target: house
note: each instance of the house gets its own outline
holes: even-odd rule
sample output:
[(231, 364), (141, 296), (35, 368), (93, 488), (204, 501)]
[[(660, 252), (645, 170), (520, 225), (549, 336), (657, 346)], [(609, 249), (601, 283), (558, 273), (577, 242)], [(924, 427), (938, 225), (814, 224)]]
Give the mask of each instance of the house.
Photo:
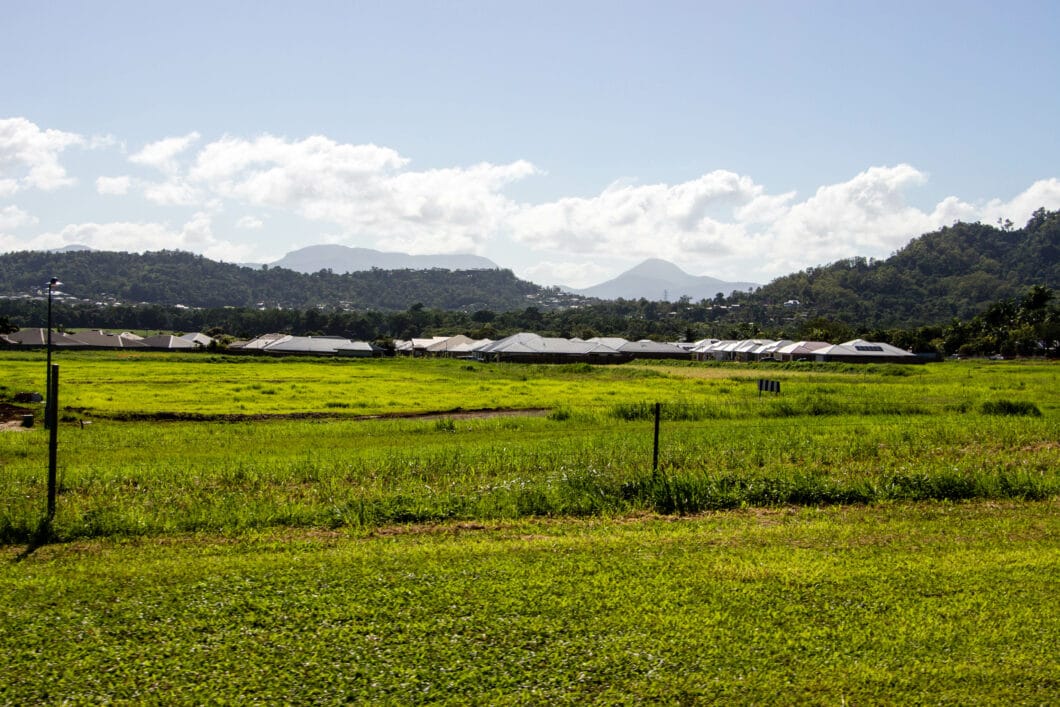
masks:
[(604, 344), (624, 354), (632, 355), (636, 359), (667, 359), (690, 360), (689, 352), (674, 344), (644, 340), (633, 342), (618, 338), (602, 338), (596, 337), (588, 341)]
[[(69, 334), (70, 342), (66, 345), (72, 348), (109, 349), (119, 348), (124, 349), (143, 349), (147, 348), (141, 340), (100, 330), (93, 330)], [(53, 344), (55, 343), (53, 333)]]
[(435, 345), (443, 343), (451, 337), (436, 336), (428, 338), (414, 338), (408, 341), (400, 340), (395, 340), (395, 353), (401, 355), (422, 356), (426, 355), (429, 348)]
[(376, 349), (366, 342), (354, 342), (346, 338), (327, 336), (295, 336), (287, 335), (268, 344), (262, 349), (265, 353), (276, 354), (335, 355), (365, 357), (371, 357), (376, 355)]
[(181, 335), (180, 338), (190, 341), (197, 346), (206, 348), (215, 342), (213, 338), (204, 334), (196, 332), (192, 332)]
[(785, 345), (778, 348), (774, 353), (774, 357), (781, 361), (798, 361), (802, 360), (811, 361), (815, 352), (833, 345), (827, 342), (809, 341), (800, 341), (796, 342), (790, 342)]
[(187, 350), (195, 350), (199, 348), (195, 343), (184, 338), (170, 335), (159, 335), (140, 339), (140, 343), (147, 347), (154, 349), (171, 350), (176, 350), (180, 349)]
[[(23, 328), (18, 331), (6, 334), (5, 337), (13, 346), (43, 347), (47, 345), (47, 328)], [(52, 330), (52, 346), (64, 346), (77, 345), (77, 341), (64, 333)]]
[(261, 351), (271, 344), (290, 336), (285, 334), (275, 333), (271, 333), (261, 335), (249, 341), (243, 342), (234, 342), (228, 346), (230, 350), (234, 350), (250, 352), (255, 351)]
[(886, 343), (871, 342), (860, 339), (850, 341), (814, 351), (814, 360), (826, 362), (871, 363), (924, 363), (923, 359), (907, 351)]
[(620, 352), (598, 343), (540, 336), (536, 334), (523, 332), (513, 335), (484, 346), (475, 352), (477, 359), (486, 361), (536, 363), (568, 363), (577, 362), (600, 363), (620, 363), (632, 360), (632, 355)]
[(435, 337), (442, 339), (439, 341), (435, 341), (424, 348), (423, 353), (426, 355), (448, 357), (450, 349), (466, 346), (474, 340), (465, 335), (457, 335), (449, 337)]

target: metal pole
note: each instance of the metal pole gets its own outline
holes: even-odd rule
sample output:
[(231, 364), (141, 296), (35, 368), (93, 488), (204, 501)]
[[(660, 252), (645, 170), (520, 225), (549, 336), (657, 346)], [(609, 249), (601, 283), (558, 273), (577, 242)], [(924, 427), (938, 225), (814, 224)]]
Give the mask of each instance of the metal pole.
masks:
[(47, 360), (46, 369), (45, 404), (44, 425), (46, 429), (50, 426), (51, 391), (51, 352), (52, 338), (51, 334), (52, 328), (52, 305), (53, 285), (50, 281), (48, 288), (47, 319), (46, 348), (46, 356)]
[(46, 430), (50, 424), (51, 396), (51, 378), (52, 366), (51, 362), (52, 354), (52, 311), (54, 287), (60, 283), (57, 278), (52, 277), (48, 284), (47, 326), (46, 343), (46, 355), (47, 361), (45, 395), (46, 395), (45, 406), (44, 423)]
[(57, 483), (57, 420), (59, 377), (59, 366), (56, 365), (49, 369), (49, 378), (50, 388), (48, 392), (48, 406), (46, 414), (46, 422), (49, 429), (49, 464), (47, 488), (47, 517), (49, 522), (54, 518), (56, 507)]

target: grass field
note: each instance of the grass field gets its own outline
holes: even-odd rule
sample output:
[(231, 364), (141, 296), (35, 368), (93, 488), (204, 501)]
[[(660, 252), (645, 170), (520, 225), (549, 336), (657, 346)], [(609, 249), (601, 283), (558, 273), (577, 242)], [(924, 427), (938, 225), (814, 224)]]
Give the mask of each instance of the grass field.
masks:
[[(393, 523), (551, 516), (620, 515), (638, 512), (688, 513), (729, 507), (983, 498), (1045, 499), (1060, 491), (1060, 389), (1053, 364), (950, 364), (934, 367), (748, 369), (744, 367), (673, 366), (607, 367), (490, 366), (450, 361), (336, 361), (220, 359), (204, 356), (123, 358), (102, 354), (63, 356), (59, 510), (51, 529), (61, 538), (252, 529), (271, 526), (370, 528)], [(1, 435), (0, 540), (27, 543), (39, 527), (48, 436), (39, 429)], [(10, 358), (8, 390), (26, 389), (39, 372), (39, 360)], [(333, 404), (340, 386), (361, 387), (375, 403), (355, 414)], [(542, 408), (550, 413), (527, 417), (460, 417), (454, 410)], [(663, 401), (658, 470), (653, 469), (653, 401)], [(755, 379), (764, 374), (783, 379), (782, 396), (758, 396)], [(987, 414), (999, 402), (1027, 404), (1036, 415)], [(439, 417), (363, 419), (361, 415), (449, 411)], [(253, 404), (235, 402), (252, 393)]]
[(10, 547), (0, 568), (0, 635), (5, 655), (0, 703), (185, 703), (582, 704), (593, 703), (858, 704), (1051, 704), (1060, 690), (1060, 506), (1052, 502), (888, 504), (880, 506), (731, 511), (695, 517), (580, 521), (526, 521), (395, 529), (356, 539), (339, 532), (281, 531), (232, 537), (172, 536), (154, 539), (85, 541), (44, 547), (17, 563)]
[[(921, 366), (747, 365), (527, 366), (417, 360), (347, 361), (61, 352), (58, 515), (43, 527), (48, 434), (41, 428), (0, 433), (0, 638), (7, 648), (0, 703), (90, 702), (655, 703), (1050, 703), (1058, 688), (1060, 557), (1060, 368), (1051, 363), (965, 362)], [(0, 352), (0, 399), (42, 387), (42, 356)], [(654, 406), (662, 407), (658, 469), (652, 469)], [(757, 395), (760, 377), (782, 381), (781, 396)], [(528, 416), (465, 415), (469, 410), (535, 410)]]

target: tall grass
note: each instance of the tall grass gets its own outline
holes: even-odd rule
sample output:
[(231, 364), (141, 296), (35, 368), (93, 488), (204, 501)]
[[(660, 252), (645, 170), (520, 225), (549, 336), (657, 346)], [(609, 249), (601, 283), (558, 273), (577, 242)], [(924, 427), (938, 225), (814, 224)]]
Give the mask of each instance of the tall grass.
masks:
[[(59, 510), (53, 528), (61, 538), (233, 530), (280, 525), (367, 528), (396, 523), (544, 516), (612, 515), (640, 511), (683, 513), (742, 506), (881, 502), (896, 499), (1042, 498), (1060, 492), (1060, 453), (1056, 423), (1048, 419), (976, 415), (786, 417), (666, 421), (662, 428), (659, 471), (651, 470), (653, 425), (649, 420), (617, 421), (607, 408), (575, 409), (554, 418), (523, 418), (349, 421), (333, 420), (196, 423), (99, 422), (84, 429), (67, 425), (62, 431)], [(0, 483), (0, 540), (26, 542), (38, 525), (44, 496), (45, 435), (25, 433), (3, 435), (4, 474)]]

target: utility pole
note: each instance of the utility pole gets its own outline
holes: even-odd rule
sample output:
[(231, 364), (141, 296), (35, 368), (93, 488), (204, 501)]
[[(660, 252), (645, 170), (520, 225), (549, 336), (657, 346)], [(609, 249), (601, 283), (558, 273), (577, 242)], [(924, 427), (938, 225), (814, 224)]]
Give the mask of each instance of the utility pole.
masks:
[(48, 284), (47, 320), (46, 351), (47, 367), (45, 393), (46, 397), (45, 410), (45, 417), (44, 424), (47, 429), (52, 423), (51, 417), (52, 401), (52, 366), (51, 362), (52, 354), (52, 308), (54, 289), (57, 286), (62, 284), (57, 278), (52, 277)]

